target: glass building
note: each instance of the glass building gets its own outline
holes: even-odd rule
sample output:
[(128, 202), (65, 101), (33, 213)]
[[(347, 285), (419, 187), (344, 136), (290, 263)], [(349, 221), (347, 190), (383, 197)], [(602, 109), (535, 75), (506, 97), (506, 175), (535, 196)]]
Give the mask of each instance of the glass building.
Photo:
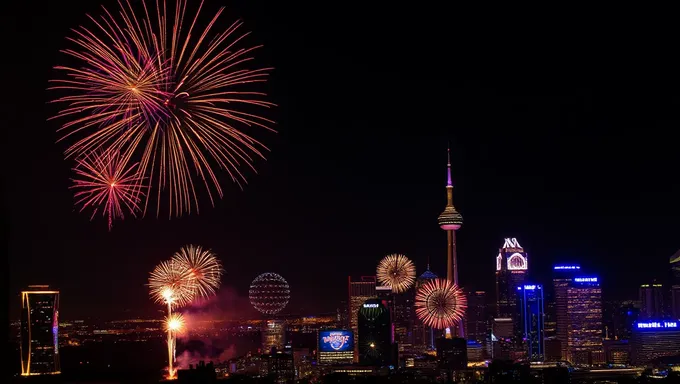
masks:
[(543, 361), (545, 356), (544, 325), (545, 318), (544, 305), (544, 290), (542, 285), (532, 284), (526, 284), (517, 288), (518, 304), (518, 311), (520, 315), (520, 323), (522, 327), (522, 340), (527, 354), (527, 358), (531, 361)]
[(656, 282), (653, 282), (649, 284), (642, 284), (639, 291), (640, 309), (640, 319), (656, 319), (665, 318), (666, 313), (664, 306), (664, 289), (663, 285)]
[(49, 286), (29, 286), (29, 290), (21, 292), (22, 304), (21, 333), (21, 373), (25, 376), (31, 375), (54, 374), (60, 373), (60, 364), (58, 344), (58, 325), (59, 291), (49, 290)]
[[(366, 300), (376, 297), (376, 276), (362, 276), (359, 280), (353, 281), (350, 275), (348, 279), (349, 299), (349, 323), (355, 339), (359, 339), (358, 319), (359, 311)], [(358, 343), (355, 343), (355, 362), (358, 362)]]
[[(505, 238), (503, 247), (499, 249), (499, 252), (496, 258), (496, 297), (497, 301), (496, 306), (497, 312), (495, 317), (502, 318), (513, 318), (513, 334), (515, 339), (519, 338), (521, 334), (521, 327), (519, 323), (519, 315), (517, 312), (517, 287), (523, 286), (525, 281), (528, 270), (528, 256), (524, 250), (518, 242), (516, 238)], [(513, 341), (517, 343), (518, 339)]]
[(283, 320), (266, 320), (262, 330), (262, 345), (263, 353), (268, 354), (272, 352), (272, 348), (276, 348), (276, 350), (280, 351), (284, 350), (286, 325)]
[(394, 364), (394, 359), (395, 351), (393, 347), (394, 337), (390, 314), (389, 310), (380, 299), (375, 298), (367, 300), (363, 303), (358, 315), (358, 328), (359, 332), (357, 337), (359, 357), (359, 363), (363, 365), (384, 366)]
[(575, 276), (566, 289), (567, 299), (567, 352), (566, 359), (576, 365), (584, 365), (595, 364), (604, 359), (603, 350), (602, 325), (602, 292), (598, 278), (590, 276)]
[(568, 311), (568, 304), (567, 291), (569, 286), (575, 275), (579, 274), (581, 267), (575, 264), (558, 264), (553, 267), (553, 284), (554, 312), (553, 317), (555, 321), (555, 336), (559, 343), (561, 354), (560, 359), (567, 360), (567, 341), (569, 332)]

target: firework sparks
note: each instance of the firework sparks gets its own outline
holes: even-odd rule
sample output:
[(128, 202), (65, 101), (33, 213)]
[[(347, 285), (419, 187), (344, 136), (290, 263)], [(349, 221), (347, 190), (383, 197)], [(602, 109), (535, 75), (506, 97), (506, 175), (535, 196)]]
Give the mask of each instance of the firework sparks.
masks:
[(421, 321), (432, 328), (439, 329), (443, 329), (451, 327), (460, 322), (464, 315), (467, 304), (465, 296), (461, 289), (456, 285), (445, 279), (437, 278), (428, 281), (421, 286), (417, 292), (415, 302), (416, 314)]
[(196, 296), (203, 297), (212, 296), (220, 285), (220, 281), (222, 274), (222, 268), (220, 262), (212, 252), (199, 246), (188, 245), (180, 249), (172, 258), (172, 262), (176, 264), (182, 269), (187, 271), (189, 277), (192, 281), (192, 285), (195, 289)]
[(220, 9), (203, 31), (195, 30), (202, 2), (193, 17), (187, 14), (187, 3), (183, 0), (176, 0), (174, 13), (164, 1), (157, 1), (155, 9), (142, 2), (143, 12), (135, 12), (128, 1), (121, 1), (118, 13), (105, 10), (101, 18), (89, 17), (95, 28), (80, 27), (69, 40), (76, 47), (61, 51), (81, 63), (78, 67), (62, 66), (55, 67), (66, 76), (51, 82), (50, 89), (62, 90), (69, 93), (53, 101), (65, 106), (54, 118), (65, 120), (59, 130), (63, 139), (73, 140), (65, 152), (67, 158), (85, 156), (95, 150), (118, 151), (139, 161), (139, 173), (148, 178), (147, 192), (144, 196), (144, 214), (153, 189), (157, 198), (157, 214), (161, 209), (161, 201), (166, 198), (170, 216), (198, 210), (197, 188), (203, 184), (213, 206), (217, 197), (224, 197), (217, 170), (225, 170), (238, 185), (246, 181), (241, 169), (244, 164), (252, 169), (255, 157), (262, 157), (267, 148), (244, 131), (260, 128), (271, 130), (272, 121), (256, 114), (256, 109), (275, 105), (264, 100), (266, 95), (248, 87), (266, 81), (270, 68), (251, 69), (248, 65), (256, 48), (237, 48), (247, 33), (239, 33), (242, 22), (236, 22), (222, 32), (213, 31), (224, 8)]
[(149, 282), (150, 292), (153, 299), (158, 303), (167, 304), (169, 308), (185, 306), (194, 300), (196, 291), (195, 282), (189, 271), (177, 262), (172, 260), (161, 262), (150, 275)]
[(415, 267), (411, 260), (404, 255), (398, 254), (392, 254), (383, 258), (380, 262), (377, 268), (377, 277), (380, 283), (391, 287), (392, 291), (395, 293), (400, 293), (409, 289), (414, 283), (416, 274)]
[(165, 323), (166, 331), (174, 332), (179, 333), (184, 329), (185, 325), (185, 320), (182, 314), (178, 313), (174, 313), (167, 317)]
[(81, 205), (80, 211), (90, 208), (94, 209), (91, 218), (92, 220), (99, 210), (108, 219), (108, 228), (111, 230), (114, 219), (124, 219), (124, 210), (134, 216), (141, 211), (142, 184), (143, 178), (136, 172), (137, 164), (127, 167), (128, 158), (120, 157), (119, 152), (108, 152), (85, 156), (77, 161), (77, 166), (73, 169), (77, 176), (73, 180), (74, 184), (71, 188), (75, 189), (76, 206)]

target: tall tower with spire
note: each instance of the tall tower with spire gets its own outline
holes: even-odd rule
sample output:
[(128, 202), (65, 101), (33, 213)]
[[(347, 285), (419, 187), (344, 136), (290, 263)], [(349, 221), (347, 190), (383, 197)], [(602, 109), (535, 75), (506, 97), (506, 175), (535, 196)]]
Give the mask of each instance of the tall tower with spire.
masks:
[[(447, 280), (458, 285), (458, 270), (456, 244), (456, 231), (462, 226), (463, 222), (462, 216), (455, 208), (453, 204), (453, 188), (451, 174), (450, 148), (447, 148), (447, 183), (446, 187), (447, 195), (447, 204), (444, 210), (438, 217), (438, 223), (442, 229), (446, 231), (447, 235)], [(458, 336), (464, 339), (463, 321), (458, 326)]]

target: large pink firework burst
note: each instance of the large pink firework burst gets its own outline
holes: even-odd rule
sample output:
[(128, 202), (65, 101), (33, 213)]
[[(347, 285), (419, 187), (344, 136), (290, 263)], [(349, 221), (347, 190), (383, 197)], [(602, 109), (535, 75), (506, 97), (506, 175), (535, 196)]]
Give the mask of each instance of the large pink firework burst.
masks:
[(443, 329), (452, 327), (463, 319), (467, 305), (467, 300), (462, 290), (455, 284), (445, 279), (437, 278), (428, 281), (421, 286), (417, 292), (415, 302), (416, 314), (423, 323), (435, 329)]
[(134, 216), (141, 210), (140, 203), (143, 195), (142, 186), (143, 177), (136, 173), (137, 165), (127, 166), (128, 159), (120, 156), (119, 152), (110, 152), (106, 153), (98, 153), (86, 156), (77, 160), (77, 166), (73, 169), (77, 176), (73, 179), (74, 183), (71, 188), (75, 189), (76, 206), (81, 205), (81, 211), (91, 208), (93, 212), (91, 219), (99, 212), (108, 219), (108, 226), (110, 231), (114, 219), (123, 219), (126, 211)]
[(70, 41), (76, 47), (62, 51), (78, 62), (77, 66), (56, 66), (66, 77), (52, 81), (50, 89), (62, 90), (68, 94), (53, 101), (65, 107), (54, 117), (64, 121), (60, 129), (63, 139), (71, 141), (65, 152), (66, 158), (87, 156), (94, 151), (118, 152), (138, 163), (138, 172), (146, 178), (148, 191), (143, 198), (143, 212), (147, 210), (151, 189), (157, 200), (157, 213), (161, 211), (161, 201), (166, 198), (169, 215), (198, 211), (198, 187), (203, 186), (212, 204), (224, 195), (217, 170), (225, 170), (236, 184), (245, 182), (242, 165), (252, 168), (255, 157), (261, 157), (267, 148), (247, 132), (256, 128), (271, 130), (272, 121), (257, 114), (255, 109), (274, 105), (263, 100), (266, 95), (252, 88), (252, 84), (266, 81), (270, 68), (250, 68), (251, 54), (258, 47), (237, 48), (247, 33), (239, 34), (240, 22), (236, 22), (221, 32), (215, 31), (222, 7), (201, 31), (198, 20), (203, 1), (192, 16), (186, 0), (176, 0), (174, 10), (162, 0), (155, 1), (155, 9), (142, 1), (133, 8), (128, 0), (120, 1), (117, 13), (105, 10), (101, 18), (89, 17), (94, 27), (74, 29)]

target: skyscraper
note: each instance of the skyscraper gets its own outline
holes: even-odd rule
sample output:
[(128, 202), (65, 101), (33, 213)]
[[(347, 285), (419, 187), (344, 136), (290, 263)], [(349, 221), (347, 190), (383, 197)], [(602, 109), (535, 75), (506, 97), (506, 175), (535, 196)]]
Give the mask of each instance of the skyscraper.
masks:
[[(454, 207), (452, 198), (453, 188), (451, 174), (450, 149), (447, 149), (447, 204), (444, 211), (438, 216), (438, 223), (442, 229), (446, 231), (447, 235), (447, 279), (459, 286), (456, 242), (456, 231), (462, 226), (463, 222), (462, 216)], [(457, 327), (459, 337), (464, 338), (465, 336), (463, 321)]]
[(359, 363), (363, 365), (369, 365), (382, 366), (394, 364), (395, 351), (393, 347), (394, 336), (392, 330), (390, 311), (384, 305), (381, 299), (374, 298), (365, 301), (360, 308), (358, 315), (358, 339)]
[(21, 334), (21, 371), (23, 376), (47, 374), (60, 374), (60, 364), (58, 344), (58, 327), (59, 291), (52, 290), (46, 285), (33, 285), (26, 291), (21, 291), (22, 303)]
[[(348, 279), (349, 301), (349, 315), (350, 327), (354, 334), (354, 339), (358, 340), (359, 336), (358, 323), (358, 317), (359, 311), (366, 300), (377, 297), (376, 288), (376, 280), (375, 276), (363, 276), (357, 281), (352, 281), (351, 275)], [(355, 361), (358, 361), (358, 343), (355, 343)]]
[(568, 299), (567, 294), (568, 288), (575, 275), (580, 273), (580, 266), (573, 264), (560, 264), (553, 267), (553, 293), (555, 300), (554, 311), (554, 316), (556, 324), (556, 337), (560, 344), (561, 354), (561, 359), (567, 360), (568, 331), (569, 327), (568, 318)]
[(544, 321), (545, 317), (544, 306), (544, 290), (542, 285), (536, 284), (526, 284), (517, 288), (517, 292), (520, 318), (520, 323), (522, 327), (522, 338), (527, 358), (531, 361), (544, 361), (545, 356)]
[(602, 325), (602, 291), (597, 277), (587, 276), (575, 276), (567, 288), (567, 354), (566, 359), (574, 364), (592, 364), (596, 362), (597, 356), (601, 355), (603, 350)]
[[(416, 318), (415, 309), (413, 309), (412, 313), (414, 328), (413, 327), (414, 340), (414, 344), (420, 346), (426, 346), (431, 349), (435, 349), (435, 330), (425, 325), (421, 320)], [(423, 284), (429, 280), (436, 279), (437, 275), (432, 272), (428, 262), (426, 271), (416, 279), (415, 288), (416, 292)]]
[(285, 334), (286, 328), (284, 320), (268, 320), (264, 322), (262, 330), (262, 347), (264, 355), (272, 352), (272, 348), (276, 348), (277, 351), (282, 351), (285, 343)]
[(519, 315), (517, 311), (517, 288), (524, 285), (528, 268), (528, 261), (527, 254), (518, 242), (516, 238), (505, 238), (504, 243), (496, 258), (496, 280), (497, 318), (513, 318), (513, 333), (517, 338), (521, 333), (521, 328), (519, 322)]
[(470, 340), (474, 340), (480, 343), (485, 343), (488, 335), (488, 328), (489, 330), (488, 320), (489, 314), (487, 308), (487, 299), (485, 291), (475, 291), (468, 294), (468, 305), (466, 313), (466, 324), (467, 338)]
[(655, 281), (649, 284), (641, 284), (639, 292), (639, 299), (641, 304), (640, 311), (640, 319), (660, 319), (665, 318), (664, 298), (663, 291), (663, 285)]

